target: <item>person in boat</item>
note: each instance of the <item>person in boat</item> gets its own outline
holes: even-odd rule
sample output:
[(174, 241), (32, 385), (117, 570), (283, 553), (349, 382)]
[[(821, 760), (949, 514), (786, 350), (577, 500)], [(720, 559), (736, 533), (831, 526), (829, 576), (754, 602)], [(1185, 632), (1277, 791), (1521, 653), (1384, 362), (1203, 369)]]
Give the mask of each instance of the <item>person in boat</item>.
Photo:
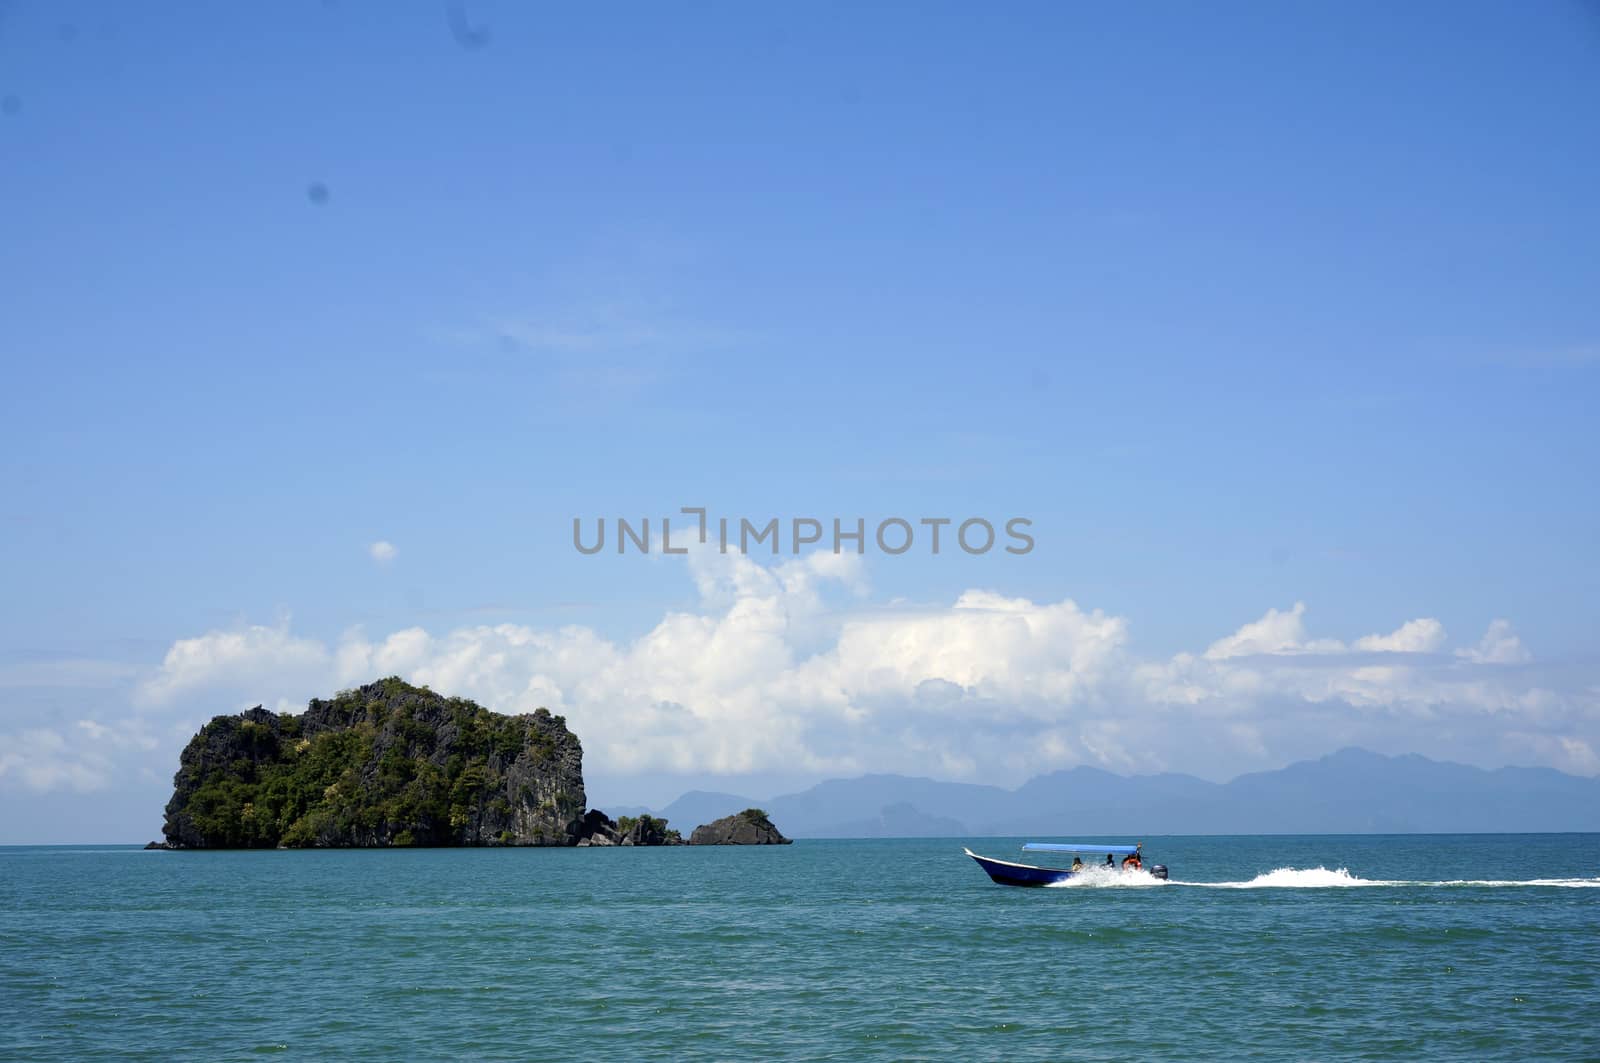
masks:
[(1107, 853), (1104, 867), (1109, 870), (1115, 870), (1114, 854)]
[(1136, 870), (1142, 870), (1141, 860), (1136, 852), (1125, 857), (1122, 862), (1121, 867), (1122, 871)]
[(1075, 855), (1071, 866), (1070, 870), (1074, 872), (1082, 872), (1084, 869), (1084, 865), (1081, 859), (1081, 856)]

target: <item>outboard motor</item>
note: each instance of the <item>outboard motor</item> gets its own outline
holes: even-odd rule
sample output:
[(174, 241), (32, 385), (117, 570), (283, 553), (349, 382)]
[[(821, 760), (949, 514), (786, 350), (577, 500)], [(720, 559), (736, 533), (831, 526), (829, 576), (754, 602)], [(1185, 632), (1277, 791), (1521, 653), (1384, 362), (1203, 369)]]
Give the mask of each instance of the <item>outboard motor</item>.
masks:
[(1153, 877), (1164, 881), (1168, 879), (1168, 869), (1166, 865), (1160, 864), (1155, 864), (1148, 869), (1148, 873)]

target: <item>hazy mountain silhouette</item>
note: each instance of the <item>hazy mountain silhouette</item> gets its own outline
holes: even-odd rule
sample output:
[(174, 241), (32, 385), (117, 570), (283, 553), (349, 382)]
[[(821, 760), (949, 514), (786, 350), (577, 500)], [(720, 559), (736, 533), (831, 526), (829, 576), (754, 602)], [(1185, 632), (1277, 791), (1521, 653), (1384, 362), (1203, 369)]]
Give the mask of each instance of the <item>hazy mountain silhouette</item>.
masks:
[(1085, 766), (1037, 776), (1015, 790), (894, 775), (874, 775), (823, 782), (805, 791), (764, 799), (701, 791), (687, 793), (657, 813), (683, 829), (753, 806), (764, 808), (791, 837), (894, 837), (982, 835), (1336, 833), (1436, 833), (1600, 831), (1600, 779), (1571, 776), (1549, 768), (1482, 769), (1410, 755), (1392, 757), (1352, 748), (1274, 771), (1249, 773), (1221, 785), (1183, 774), (1124, 776)]

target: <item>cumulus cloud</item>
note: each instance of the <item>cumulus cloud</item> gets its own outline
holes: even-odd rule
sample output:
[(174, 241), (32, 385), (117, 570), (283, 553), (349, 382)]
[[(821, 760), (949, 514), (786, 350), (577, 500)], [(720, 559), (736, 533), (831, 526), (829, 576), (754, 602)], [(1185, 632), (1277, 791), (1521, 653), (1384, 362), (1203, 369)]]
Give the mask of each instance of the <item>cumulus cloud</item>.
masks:
[(1127, 621), (1071, 601), (1041, 602), (974, 589), (945, 604), (870, 606), (860, 559), (824, 553), (771, 566), (705, 551), (688, 559), (701, 599), (696, 609), (669, 613), (636, 639), (611, 640), (584, 626), (475, 625), (437, 633), (415, 626), (375, 637), (354, 629), (332, 646), (293, 635), (286, 624), (213, 633), (177, 642), (139, 693), (145, 705), (195, 704), (209, 698), (210, 712), (258, 702), (291, 703), (391, 673), (513, 713), (543, 706), (566, 715), (584, 741), (588, 765), (610, 774), (897, 771), (1012, 783), (1040, 771), (1087, 762), (1122, 770), (1183, 770), (1216, 777), (1350, 744), (1439, 753), (1471, 749), (1587, 770), (1600, 735), (1600, 694), (1539, 684), (1535, 673), (1498, 666), (1529, 658), (1510, 626), (1498, 620), (1476, 646), (1447, 654), (1444, 626), (1431, 617), (1408, 620), (1389, 632), (1342, 640), (1310, 634), (1305, 603), (1269, 610), (1201, 651), (1148, 660), (1132, 652)]
[(398, 555), (398, 548), (386, 540), (379, 540), (370, 544), (368, 548), (369, 555), (373, 561), (379, 564), (386, 564), (392, 562)]
[(179, 640), (168, 650), (156, 675), (139, 686), (135, 698), (142, 706), (166, 705), (190, 693), (209, 690), (220, 685), (269, 690), (287, 687), (297, 689), (326, 678), (333, 656), (319, 641), (292, 636), (287, 618), (274, 627), (250, 626)]
[(1207, 660), (1220, 660), (1249, 655), (1330, 652), (1341, 652), (1344, 646), (1333, 640), (1308, 641), (1303, 619), (1306, 611), (1304, 602), (1298, 602), (1287, 612), (1271, 609), (1260, 619), (1243, 625), (1234, 633), (1216, 641), (1204, 653)]
[(1442, 624), (1433, 618), (1413, 619), (1387, 635), (1372, 634), (1356, 639), (1349, 647), (1336, 638), (1309, 638), (1305, 625), (1306, 605), (1298, 601), (1288, 612), (1270, 608), (1261, 619), (1242, 625), (1236, 632), (1214, 642), (1203, 655), (1209, 660), (1221, 660), (1254, 655), (1345, 654), (1351, 651), (1387, 653), (1436, 653), (1445, 644), (1446, 634)]
[(1357, 639), (1353, 645), (1357, 651), (1408, 653), (1435, 653), (1443, 648), (1447, 637), (1443, 625), (1435, 619), (1423, 618), (1407, 622), (1388, 635), (1370, 635)]
[(1523, 664), (1532, 660), (1532, 654), (1526, 649), (1508, 621), (1503, 619), (1494, 619), (1485, 634), (1476, 646), (1458, 650), (1457, 654), (1463, 659), (1482, 664)]

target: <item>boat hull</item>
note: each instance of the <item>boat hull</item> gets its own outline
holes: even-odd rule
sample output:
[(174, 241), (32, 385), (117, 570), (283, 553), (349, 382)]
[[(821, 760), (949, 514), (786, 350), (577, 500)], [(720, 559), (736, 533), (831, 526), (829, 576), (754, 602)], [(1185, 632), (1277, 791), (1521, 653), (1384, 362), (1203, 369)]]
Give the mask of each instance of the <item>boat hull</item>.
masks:
[(1030, 887), (1041, 887), (1059, 884), (1070, 880), (1076, 876), (1074, 872), (1062, 869), (1045, 868), (988, 858), (964, 849), (965, 854), (975, 860), (994, 882), (1004, 885)]

